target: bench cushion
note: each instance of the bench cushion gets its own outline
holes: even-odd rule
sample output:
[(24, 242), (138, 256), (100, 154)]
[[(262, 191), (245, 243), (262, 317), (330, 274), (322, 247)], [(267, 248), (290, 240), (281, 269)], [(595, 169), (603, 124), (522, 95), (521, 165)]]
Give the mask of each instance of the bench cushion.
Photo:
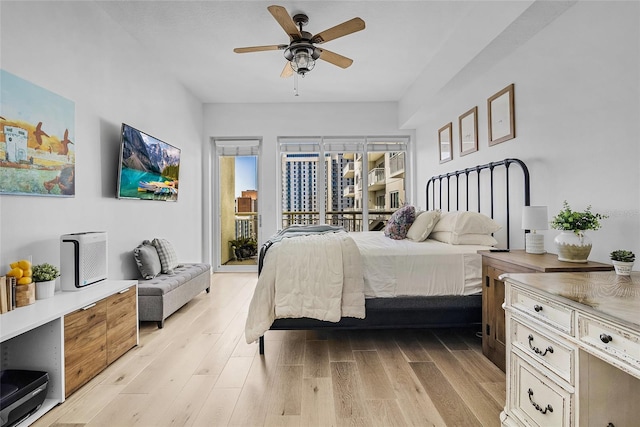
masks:
[(143, 296), (162, 296), (195, 277), (210, 269), (210, 265), (203, 263), (195, 263), (191, 264), (185, 264), (174, 269), (172, 274), (161, 274), (153, 278), (147, 280), (143, 279), (138, 279), (138, 295)]

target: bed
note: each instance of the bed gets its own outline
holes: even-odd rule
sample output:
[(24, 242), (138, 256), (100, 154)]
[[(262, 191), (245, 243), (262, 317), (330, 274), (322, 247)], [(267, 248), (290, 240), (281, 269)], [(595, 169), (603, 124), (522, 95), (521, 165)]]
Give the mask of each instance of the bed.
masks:
[[(264, 353), (264, 331), (273, 330), (430, 328), (481, 325), (481, 261), (477, 252), (494, 246), (510, 248), (514, 235), (510, 230), (515, 223), (519, 228), (521, 207), (530, 205), (528, 168), (518, 158), (499, 161), (455, 171), (430, 178), (426, 186), (426, 212), (475, 213), (500, 222), (500, 230), (493, 244), (451, 244), (431, 239), (420, 242), (390, 239), (382, 231), (347, 233), (330, 226), (317, 228), (308, 233), (305, 229), (292, 230), (306, 236), (292, 239), (282, 235), (265, 243), (260, 250), (258, 284), (251, 303), (245, 331), (247, 342), (259, 341), (260, 354)], [(332, 295), (344, 306), (315, 307), (309, 316), (306, 312), (300, 317), (286, 311), (278, 313), (262, 298), (266, 294), (270, 302), (276, 298), (274, 289), (265, 289), (261, 282), (285, 282), (292, 288), (283, 297), (297, 299), (301, 288), (308, 285), (319, 289), (321, 296)], [(302, 267), (293, 263), (305, 250), (310, 252)], [(333, 283), (343, 279), (344, 288), (335, 287)], [(313, 240), (323, 240), (322, 244), (317, 247)], [(283, 249), (283, 241), (292, 246)], [(334, 271), (340, 264), (345, 270)], [(336, 256), (342, 248), (344, 255)]]

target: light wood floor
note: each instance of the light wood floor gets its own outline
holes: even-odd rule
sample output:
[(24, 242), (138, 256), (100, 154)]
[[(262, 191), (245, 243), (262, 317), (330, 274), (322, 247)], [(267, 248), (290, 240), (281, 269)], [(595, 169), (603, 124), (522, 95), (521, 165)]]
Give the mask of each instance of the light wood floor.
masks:
[(268, 331), (265, 337), (265, 356), (259, 356), (256, 343), (246, 345), (243, 332), (247, 309), (256, 281), (256, 273), (220, 273), (214, 275), (210, 294), (201, 294), (165, 321), (165, 328), (158, 330), (155, 323), (144, 322), (140, 329), (140, 345), (130, 351), (90, 382), (36, 422), (35, 426), (299, 426), (498, 426), (500, 412), (505, 402), (505, 375), (481, 354), (481, 340), (475, 336), (475, 330), (448, 330), (350, 331), (315, 333), (308, 331)]

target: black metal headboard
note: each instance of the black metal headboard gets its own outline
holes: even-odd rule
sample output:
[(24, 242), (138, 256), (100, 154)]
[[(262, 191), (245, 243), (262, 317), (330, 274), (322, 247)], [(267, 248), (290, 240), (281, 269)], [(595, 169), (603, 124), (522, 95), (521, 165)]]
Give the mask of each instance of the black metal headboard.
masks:
[[(528, 167), (519, 159), (508, 158), (501, 161), (492, 162), (431, 177), (426, 184), (426, 210), (435, 209), (443, 209), (443, 185), (446, 181), (446, 211), (452, 210), (451, 201), (455, 200), (455, 210), (469, 210), (470, 186), (469, 175), (476, 174), (477, 187), (476, 192), (477, 212), (481, 212), (481, 206), (486, 186), (482, 186), (481, 171), (488, 169), (490, 217), (494, 219), (494, 202), (496, 191), (494, 176), (494, 169), (504, 166), (505, 170), (504, 177), (504, 191), (506, 210), (506, 229), (507, 249), (511, 245), (510, 230), (511, 208), (510, 210), (511, 196), (509, 167), (513, 164), (519, 165), (522, 172), (523, 196), (523, 206), (530, 206), (530, 183)], [(460, 192), (464, 191), (465, 208), (460, 207)], [(464, 179), (464, 189), (460, 188), (462, 175)], [(455, 176), (455, 187), (451, 186), (451, 180)], [(432, 203), (430, 209), (430, 195)], [(438, 203), (436, 205), (436, 195)]]

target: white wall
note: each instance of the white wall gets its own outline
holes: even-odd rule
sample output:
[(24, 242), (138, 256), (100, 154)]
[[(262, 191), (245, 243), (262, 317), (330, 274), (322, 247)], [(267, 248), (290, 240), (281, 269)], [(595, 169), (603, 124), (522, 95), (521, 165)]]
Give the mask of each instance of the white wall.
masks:
[[(548, 205), (550, 217), (560, 210), (565, 198), (576, 211), (592, 205), (594, 211), (609, 215), (600, 231), (590, 233), (595, 246), (589, 259), (609, 263), (608, 255), (613, 249), (626, 248), (640, 255), (640, 87), (640, 2), (578, 2), (527, 41), (488, 68), (481, 58), (475, 62), (478, 68), (465, 70), (467, 76), (446, 87), (438, 96), (438, 104), (430, 106), (428, 117), (416, 127), (417, 142), (418, 187), (433, 175), (511, 157), (521, 158), (528, 166), (531, 174), (531, 205)], [(476, 104), (479, 109), (479, 151), (461, 158), (455, 150), (453, 160), (442, 165), (438, 163), (437, 130), (448, 122), (453, 121), (455, 143), (458, 137), (458, 117)], [(491, 147), (487, 143), (487, 98), (511, 83), (515, 83), (516, 138)], [(555, 230), (544, 231), (546, 250), (553, 250), (553, 239), (559, 232)], [(424, 203), (424, 191), (418, 191), (418, 203)]]
[[(131, 250), (144, 239), (163, 237), (173, 242), (181, 261), (203, 261), (202, 232), (202, 104), (170, 76), (165, 75), (147, 54), (92, 2), (45, 2), (1, 2), (1, 34), (2, 69), (75, 102), (76, 193), (74, 198), (60, 198), (0, 195), (0, 275), (8, 271), (8, 263), (31, 254), (34, 262), (59, 263), (59, 238), (62, 234), (85, 231), (107, 231), (109, 274), (112, 279), (137, 278), (138, 274)], [(178, 203), (122, 200), (115, 199), (118, 163), (120, 126), (123, 121), (181, 148), (180, 194)]]
[[(204, 108), (205, 138), (224, 137), (256, 137), (262, 139), (259, 167), (259, 210), (262, 215), (261, 239), (266, 239), (281, 228), (281, 221), (276, 215), (278, 209), (279, 161), (277, 154), (277, 138), (284, 136), (370, 136), (409, 135), (413, 138), (413, 130), (400, 130), (397, 125), (397, 105), (393, 103), (338, 103), (316, 104), (293, 103), (289, 104), (206, 104)], [(216, 179), (208, 179), (209, 185), (207, 207), (217, 198)], [(208, 175), (215, 177), (216, 173), (211, 165)], [(212, 213), (210, 208), (205, 216), (211, 218)], [(217, 235), (214, 229), (212, 236)]]

